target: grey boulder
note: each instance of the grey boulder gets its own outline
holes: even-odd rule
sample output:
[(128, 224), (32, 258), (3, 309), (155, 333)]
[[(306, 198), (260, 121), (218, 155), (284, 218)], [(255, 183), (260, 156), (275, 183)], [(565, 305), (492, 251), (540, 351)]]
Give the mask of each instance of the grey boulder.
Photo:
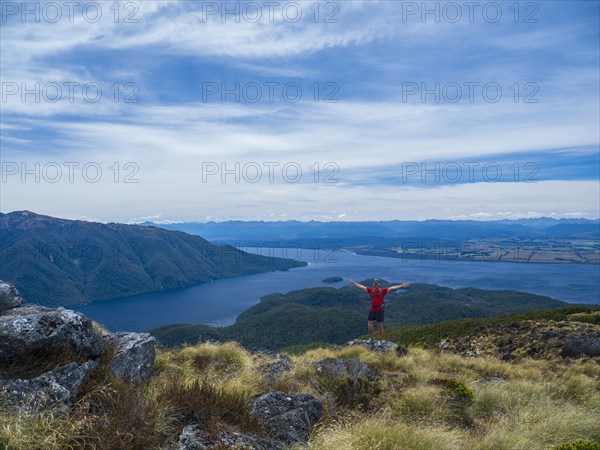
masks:
[(204, 450), (208, 448), (204, 435), (201, 429), (198, 425), (186, 425), (180, 435), (178, 443), (176, 450)]
[(281, 354), (277, 354), (272, 357), (276, 360), (275, 361), (259, 365), (258, 370), (259, 373), (262, 374), (266, 381), (272, 383), (276, 382), (278, 378), (279, 378), (292, 369), (293, 365), (292, 361), (287, 355)]
[(364, 363), (356, 359), (329, 358), (319, 361), (314, 364), (317, 375), (339, 377), (349, 377), (355, 380), (359, 377), (363, 377), (370, 381), (376, 381), (378, 378), (378, 374), (371, 369)]
[(93, 322), (80, 313), (62, 308), (55, 309), (34, 305), (26, 305), (7, 310), (0, 317), (0, 360), (16, 360), (17, 364), (20, 357), (41, 352), (45, 354), (58, 354), (65, 351), (70, 351), (79, 358), (90, 359), (103, 355), (106, 350), (106, 345), (101, 336), (93, 327)]
[(0, 392), (6, 401), (20, 412), (36, 413), (45, 410), (49, 410), (60, 413), (66, 411), (71, 404), (81, 384), (89, 373), (99, 362), (93, 361), (88, 361), (82, 364), (72, 362), (29, 380), (20, 379), (6, 380), (0, 380)]
[(24, 302), (18, 291), (12, 284), (4, 282), (0, 280), (0, 315), (5, 311), (22, 305)]
[(375, 343), (371, 344), (367, 340), (355, 339), (356, 340), (349, 341), (346, 345), (352, 346), (359, 345), (369, 349), (373, 351), (380, 352), (386, 352), (390, 350), (395, 350), (398, 356), (404, 356), (408, 353), (407, 349), (393, 342), (389, 341), (379, 341), (379, 346)]
[(596, 357), (600, 356), (600, 334), (594, 336), (592, 335), (568, 339), (563, 343), (563, 347), (561, 352), (561, 356), (566, 357)]
[(111, 361), (110, 366), (113, 373), (119, 378), (127, 382), (138, 382), (146, 380), (150, 377), (152, 368), (156, 357), (155, 342), (155, 338), (148, 333), (118, 332), (107, 336), (106, 339), (114, 345), (115, 349), (115, 353)]
[(252, 450), (278, 450), (283, 448), (275, 442), (268, 439), (261, 438), (255, 435), (232, 429), (223, 429), (216, 437), (214, 431), (210, 439), (199, 424), (192, 424), (185, 427), (180, 435), (176, 450), (197, 450), (231, 448), (236, 448)]
[(249, 406), (251, 415), (259, 421), (269, 436), (285, 445), (302, 444), (308, 441), (311, 429), (322, 417), (322, 403), (308, 394), (288, 394), (278, 391), (271, 391), (251, 401)]

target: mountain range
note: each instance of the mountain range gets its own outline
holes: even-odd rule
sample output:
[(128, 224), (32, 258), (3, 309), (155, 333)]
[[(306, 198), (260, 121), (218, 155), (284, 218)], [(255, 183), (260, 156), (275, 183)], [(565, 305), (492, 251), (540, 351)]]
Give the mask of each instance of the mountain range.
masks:
[(526, 239), (600, 239), (600, 220), (537, 218), (530, 219), (487, 221), (461, 220), (390, 221), (330, 222), (272, 221), (246, 221), (163, 223), (144, 222), (140, 225), (153, 226), (200, 235), (214, 242), (261, 246), (267, 242), (284, 244), (290, 242), (309, 244), (316, 242), (333, 241), (340, 247), (355, 245), (394, 245), (403, 240), (440, 241), (458, 241), (473, 239), (507, 238)]
[(110, 223), (106, 224), (76, 220), (67, 220), (37, 214), (27, 211), (0, 213), (0, 278), (12, 282), (30, 301), (49, 306), (70, 306), (108, 299), (144, 293), (185, 287), (213, 280), (304, 266), (306, 263), (286, 259), (248, 254), (228, 245), (216, 245), (198, 236), (154, 227)]

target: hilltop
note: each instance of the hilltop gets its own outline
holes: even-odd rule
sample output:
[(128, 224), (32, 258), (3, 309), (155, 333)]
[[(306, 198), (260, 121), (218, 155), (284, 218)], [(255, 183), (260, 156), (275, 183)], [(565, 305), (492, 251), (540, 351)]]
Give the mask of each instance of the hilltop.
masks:
[(108, 299), (190, 286), (220, 278), (226, 278), (303, 266), (307, 263), (286, 259), (248, 254), (228, 245), (215, 245), (200, 237), (160, 228), (113, 223), (105, 224), (75, 220), (68, 220), (40, 215), (27, 211), (19, 211), (6, 214), (0, 213), (0, 277), (15, 284), (26, 298), (35, 298), (39, 303), (51, 306), (70, 306)]
[[(341, 344), (365, 332), (368, 299), (363, 292), (353, 287), (347, 286), (341, 288), (319, 287), (292, 291), (285, 294), (277, 293), (263, 296), (258, 304), (241, 313), (234, 324), (228, 327), (216, 328), (205, 325), (183, 324), (173, 324), (157, 328), (150, 331), (163, 345), (170, 346), (210, 339), (222, 341), (235, 340), (247, 348), (275, 350), (290, 346), (318, 342)], [(412, 284), (409, 290), (390, 293), (386, 299), (386, 326), (396, 326), (408, 324), (425, 324), (454, 319), (491, 317), (511, 313), (563, 307), (568, 304), (545, 296), (513, 291), (495, 291), (470, 288), (453, 289), (429, 284)], [(382, 286), (396, 284), (381, 280)], [(373, 280), (364, 280), (361, 284), (370, 285)]]

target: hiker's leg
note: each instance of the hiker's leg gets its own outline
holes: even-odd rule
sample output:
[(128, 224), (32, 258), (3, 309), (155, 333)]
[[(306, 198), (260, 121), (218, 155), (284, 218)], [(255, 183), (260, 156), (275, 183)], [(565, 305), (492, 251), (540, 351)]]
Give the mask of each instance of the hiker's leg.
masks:
[(369, 334), (371, 338), (374, 338), (374, 321), (370, 320), (368, 322), (368, 328)]
[(378, 322), (378, 326), (379, 338), (381, 340), (383, 340), (383, 334), (384, 330), (383, 326), (383, 322)]

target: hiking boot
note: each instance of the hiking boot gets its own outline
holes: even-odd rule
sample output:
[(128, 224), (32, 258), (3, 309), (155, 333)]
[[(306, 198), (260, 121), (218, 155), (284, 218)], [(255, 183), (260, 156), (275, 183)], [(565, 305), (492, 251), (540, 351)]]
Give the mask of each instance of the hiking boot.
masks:
[(375, 347), (382, 347), (383, 345), (383, 341), (381, 340), (377, 340), (375, 345), (377, 346)]

